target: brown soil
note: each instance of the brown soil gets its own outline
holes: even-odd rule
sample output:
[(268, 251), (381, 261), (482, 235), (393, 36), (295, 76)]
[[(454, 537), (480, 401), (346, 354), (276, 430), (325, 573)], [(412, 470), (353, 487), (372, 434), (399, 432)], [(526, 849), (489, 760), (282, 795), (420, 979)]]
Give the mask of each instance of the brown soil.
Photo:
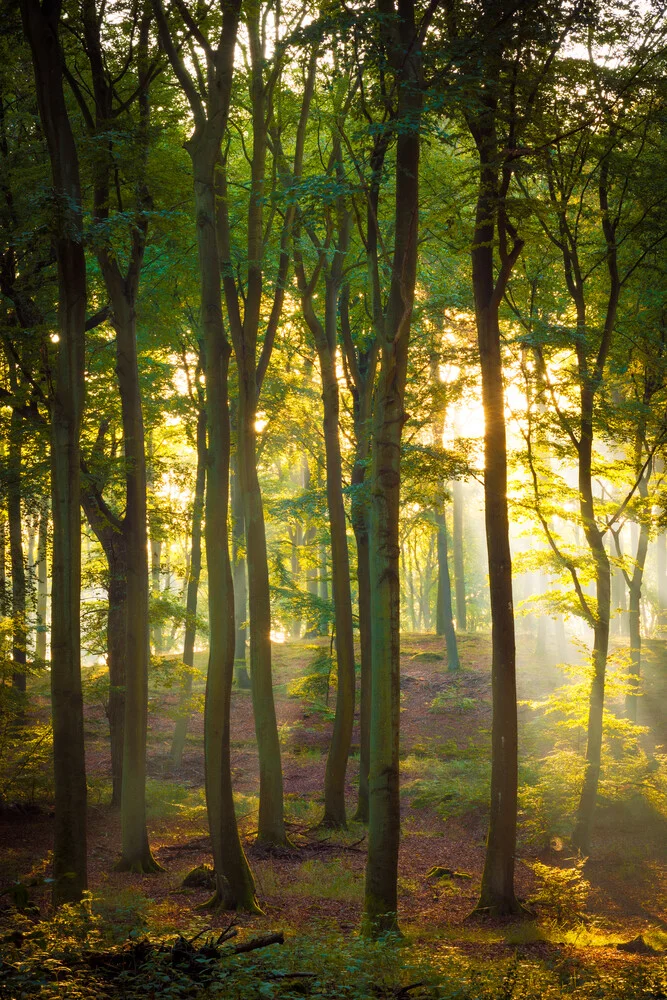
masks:
[[(287, 682), (306, 669), (313, 654), (311, 642), (274, 645), (277, 714), (282, 733), (284, 786), (288, 802), (304, 804), (306, 819), (289, 826), (294, 849), (268, 854), (252, 845), (257, 813), (248, 812), (241, 822), (265, 917), (238, 917), (240, 924), (308, 931), (318, 926), (352, 932), (359, 925), (365, 856), (364, 829), (355, 823), (347, 833), (323, 833), (313, 828), (314, 804), (320, 803), (331, 721), (286, 693)], [(430, 941), (436, 933), (441, 947), (454, 947), (472, 956), (491, 958), (511, 953), (517, 945), (479, 935), (467, 920), (478, 896), (487, 822), (482, 808), (444, 821), (430, 808), (412, 808), (404, 798), (400, 872), (400, 922), (416, 940)], [(186, 927), (207, 895), (206, 889), (181, 890), (180, 883), (187, 870), (211, 860), (202, 812), (151, 816), (149, 832), (156, 856), (166, 871), (161, 875), (141, 876), (115, 872), (112, 865), (119, 852), (119, 820), (102, 801), (107, 793), (96, 790), (109, 775), (108, 737), (102, 707), (90, 706), (86, 716), (88, 772), (92, 787), (89, 821), (89, 888), (109, 894), (131, 890), (152, 900), (166, 926)], [(491, 720), (488, 637), (474, 635), (460, 637), (464, 671), (459, 677), (447, 673), (442, 640), (434, 636), (404, 636), (402, 674), (402, 757), (454, 741), (459, 746), (488, 743)], [(600, 809), (593, 852), (585, 872), (593, 887), (590, 909), (600, 927), (630, 939), (650, 926), (667, 927), (667, 857), (664, 831), (629, 825), (626, 816)], [(17, 878), (27, 879), (48, 874), (53, 819), (48, 807), (34, 810), (6, 809), (0, 815), (0, 891)], [(182, 766), (175, 771), (168, 759), (175, 694), (167, 691), (150, 702), (148, 776), (192, 791), (203, 785), (203, 716), (194, 715)], [(232, 710), (232, 765), (236, 791), (248, 797), (258, 794), (258, 771), (250, 695), (236, 690)], [(564, 853), (546, 846), (542, 852), (520, 847), (517, 875), (517, 894), (528, 900), (535, 887), (534, 875), (522, 861), (537, 858), (558, 865)], [(609, 947), (595, 949), (595, 963), (629, 963), (641, 958)], [(570, 950), (541, 941), (519, 945), (519, 949), (537, 957)], [(426, 871), (438, 864), (472, 876), (439, 881), (425, 878)], [(526, 696), (536, 684), (529, 657), (524, 655), (520, 687)], [(348, 772), (348, 803), (353, 813), (358, 762), (352, 758)], [(333, 872), (339, 881), (331, 899), (320, 888)], [(43, 913), (48, 911), (47, 892), (39, 887), (32, 891)], [(229, 913), (211, 914), (211, 926), (229, 924)], [(0, 896), (0, 918), (9, 905), (10, 895)], [(435, 713), (430, 706), (438, 695), (445, 708)], [(303, 884), (316, 887), (312, 893), (298, 889)], [(519, 648), (529, 649), (528, 638)]]

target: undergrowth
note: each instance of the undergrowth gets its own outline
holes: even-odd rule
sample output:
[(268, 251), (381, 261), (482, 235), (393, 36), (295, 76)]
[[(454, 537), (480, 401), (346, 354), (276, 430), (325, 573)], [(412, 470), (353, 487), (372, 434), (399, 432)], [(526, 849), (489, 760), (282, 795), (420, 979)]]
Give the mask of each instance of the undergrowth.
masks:
[[(201, 957), (194, 966), (181, 967), (170, 960), (170, 951), (153, 949), (147, 959), (110, 976), (93, 958), (118, 943), (108, 935), (108, 911), (103, 915), (96, 900), (89, 894), (81, 904), (63, 907), (53, 919), (34, 923), (17, 915), (13, 937), (6, 945), (0, 968), (0, 995), (20, 1000), (39, 996), (40, 1000), (93, 1000), (99, 997), (128, 1000), (158, 996), (167, 1000), (191, 1000), (218, 997), (228, 1000), (291, 1000), (306, 996), (318, 1000), (360, 1000), (407, 997), (417, 1000), (555, 1000), (566, 997), (576, 1000), (637, 1000), (665, 996), (667, 981), (664, 965), (638, 964), (601, 972), (556, 951), (546, 962), (520, 955), (523, 942), (517, 939), (517, 950), (506, 960), (490, 962), (458, 953), (430, 938), (427, 942), (389, 937), (373, 942), (354, 935), (338, 935), (314, 926), (310, 935), (287, 936), (285, 943), (237, 957), (227, 952), (216, 958)], [(181, 933), (192, 938), (203, 929), (200, 922)], [(130, 931), (131, 940), (139, 941), (145, 930), (143, 925)]]

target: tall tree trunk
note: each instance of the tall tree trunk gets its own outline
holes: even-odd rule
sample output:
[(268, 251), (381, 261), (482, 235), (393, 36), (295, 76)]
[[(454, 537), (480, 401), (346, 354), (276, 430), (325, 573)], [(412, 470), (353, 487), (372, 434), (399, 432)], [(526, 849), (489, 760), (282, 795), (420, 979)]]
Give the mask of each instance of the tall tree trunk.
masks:
[(26, 693), (27, 637), (26, 614), (26, 571), (23, 547), (22, 496), (22, 464), (23, 418), (16, 410), (12, 409), (9, 440), (8, 463), (8, 495), (7, 504), (9, 532), (12, 586), (12, 610), (13, 660), (14, 664), (13, 685), (19, 692)]
[[(360, 684), (359, 707), (360, 759), (358, 801), (354, 819), (367, 824), (369, 812), (369, 789), (368, 785), (370, 746), (371, 674), (371, 644), (372, 638), (370, 564), (368, 511), (366, 502), (361, 501), (361, 509), (355, 510), (355, 501), (353, 496), (353, 513), (352, 518), (357, 550), (358, 607), (360, 642)], [(354, 469), (352, 480), (354, 485)]]
[(495, 126), (495, 108), (481, 115), (474, 132), (480, 159), (480, 172), (474, 241), (472, 251), (472, 275), (481, 370), (484, 414), (484, 492), (492, 629), (492, 699), (493, 703), (491, 797), (488, 838), (478, 909), (500, 915), (518, 912), (519, 907), (514, 890), (514, 873), (517, 817), (518, 747), (516, 692), (516, 662), (509, 521), (507, 497), (507, 454), (499, 315), (499, 304), (513, 264), (523, 244), (516, 239), (511, 257), (504, 262), (501, 274), (496, 280), (494, 256), (495, 228), (499, 215), (499, 188)]
[(81, 191), (77, 155), (63, 92), (62, 60), (58, 36), (61, 8), (60, 0), (51, 0), (43, 5), (37, 0), (21, 0), (23, 27), (31, 47), (40, 117), (47, 141), (57, 204), (55, 248), (58, 267), (59, 305), (59, 337), (50, 423), (51, 439), (52, 512), (54, 535), (52, 574), (52, 627), (51, 686), (54, 752), (55, 818), (54, 828), (53, 897), (55, 904), (78, 900), (87, 886), (86, 847), (86, 788), (80, 655), (81, 527), (79, 509), (80, 473), (79, 437), (85, 388), (84, 375), (86, 299), (86, 273), (82, 234)]
[(110, 729), (112, 781), (112, 791), (111, 808), (120, 809), (121, 803), (124, 745), (126, 658), (127, 600), (127, 567), (125, 538), (119, 533), (106, 550), (109, 574), (107, 632), (107, 663), (109, 674), (109, 696), (106, 710)]
[(6, 557), (6, 537), (4, 511), (0, 516), (0, 615), (4, 617), (8, 615), (10, 603), (8, 599), (6, 567), (7, 558)]
[(230, 352), (222, 317), (220, 256), (216, 233), (215, 169), (228, 116), (234, 65), (234, 57), (241, 1), (232, 0), (224, 6), (219, 43), (206, 51), (209, 86), (204, 101), (180, 55), (170, 31), (162, 4), (156, 0), (154, 7), (159, 27), (160, 39), (192, 109), (196, 127), (187, 145), (193, 166), (201, 297), (201, 316), (206, 358), (206, 391), (208, 434), (208, 456), (205, 539), (209, 582), (209, 659), (207, 675), (205, 718), (205, 752), (207, 805), (216, 877), (216, 889), (212, 904), (251, 910), (256, 909), (254, 882), (242, 848), (235, 816), (230, 761), (230, 710), (234, 665), (234, 598), (228, 532), (230, 451), (230, 420), (228, 390), (228, 367)]
[[(405, 420), (404, 399), (408, 350), (416, 274), (419, 191), (418, 181), (420, 144), (418, 130), (422, 106), (420, 61), (416, 40), (413, 2), (402, 2), (396, 15), (393, 4), (379, 3), (380, 13), (394, 15), (383, 29), (398, 93), (397, 121), (405, 124), (397, 133), (394, 218), (395, 236), (391, 284), (384, 316), (377, 296), (374, 305), (375, 332), (379, 345), (380, 368), (373, 419), (370, 522), (370, 549), (372, 640), (371, 740), (369, 775), (369, 830), (364, 909), (364, 927), (374, 936), (397, 927), (397, 878), (400, 831), (399, 767), (400, 675), (400, 631), (399, 522), (401, 438)], [(379, 288), (379, 266), (376, 241), (369, 244), (375, 289)]]
[(197, 455), (197, 463), (192, 515), (191, 542), (186, 601), (186, 622), (183, 652), (183, 662), (187, 669), (183, 683), (179, 711), (175, 726), (171, 749), (171, 760), (176, 767), (180, 766), (186, 739), (190, 711), (189, 704), (192, 691), (192, 669), (194, 665), (194, 650), (196, 635), (196, 618), (202, 558), (202, 521), (204, 512), (207, 456), (206, 423), (206, 411), (202, 406), (198, 415), (196, 435)]
[[(160, 598), (161, 588), (161, 573), (162, 539), (151, 537), (150, 542), (150, 591), (151, 595), (154, 600)], [(164, 650), (164, 632), (162, 623), (158, 621), (151, 628), (153, 649), (156, 654), (161, 654)]]
[(231, 461), (231, 497), (232, 519), (232, 553), (235, 619), (234, 673), (237, 686), (241, 689), (247, 690), (251, 687), (246, 662), (246, 643), (248, 611), (247, 580), (243, 510), (243, 499), (240, 484), (236, 455), (233, 453)]
[(660, 625), (664, 627), (667, 608), (667, 532), (660, 532), (655, 541), (656, 554), (657, 591), (658, 601), (658, 621)]
[(464, 560), (463, 492), (463, 484), (456, 479), (452, 485), (452, 502), (453, 524), (452, 532), (453, 554), (453, 563), (455, 583), (456, 615), (457, 628), (459, 632), (465, 632), (467, 628), (466, 599)]
[[(645, 516), (640, 523), (633, 572), (628, 582), (629, 598), (629, 611), (628, 616), (630, 639), (630, 653), (629, 678), (631, 687), (626, 697), (626, 712), (633, 722), (637, 722), (637, 696), (641, 673), (641, 628), (640, 609), (643, 580), (649, 541), (649, 523)], [(638, 488), (639, 495), (645, 503), (648, 497), (648, 484), (653, 467), (649, 465), (639, 481)], [(641, 438), (638, 439), (637, 448), (639, 455), (642, 444)]]
[(40, 510), (39, 521), (37, 572), (37, 596), (36, 607), (37, 617), (35, 655), (37, 663), (44, 663), (46, 659), (48, 580), (47, 558), (48, 552), (48, 541), (49, 507), (45, 501)]
[(325, 311), (324, 324), (320, 321), (313, 306), (312, 291), (307, 284), (300, 253), (296, 253), (296, 266), (305, 318), (314, 338), (318, 354), (322, 386), (323, 412), (323, 427), (326, 461), (326, 481), (331, 547), (331, 572), (336, 634), (337, 690), (336, 709), (332, 737), (326, 766), (324, 790), (324, 826), (346, 827), (345, 781), (353, 728), (356, 684), (347, 525), (343, 499), (342, 466), (339, 432), (339, 392), (336, 368), (336, 345), (338, 302), (343, 255), (347, 245), (347, 236), (341, 233), (338, 248), (340, 266), (334, 265), (336, 274), (327, 275), (325, 285)]
[(149, 648), (149, 587), (145, 440), (138, 366), (134, 296), (128, 295), (119, 274), (106, 273), (105, 278), (111, 299), (116, 337), (116, 365), (122, 412), (125, 465), (126, 509), (123, 525), (127, 581), (125, 708), (121, 805), (121, 823), (122, 845), (118, 869), (142, 872), (158, 871), (160, 867), (152, 856), (147, 836), (145, 795)]
[(592, 654), (593, 675), (591, 685), (587, 731), (586, 767), (572, 842), (574, 847), (584, 855), (589, 855), (591, 833), (600, 772), (606, 668), (609, 640), (611, 600), (611, 569), (603, 538), (595, 518), (592, 471), (593, 418), (594, 390), (588, 378), (581, 389), (581, 435), (579, 447), (579, 484), (580, 504), (584, 533), (594, 561), (595, 575), (596, 606), (593, 618), (594, 640)]
[[(109, 698), (105, 707), (110, 729), (112, 784), (111, 808), (120, 809), (122, 782), (125, 702), (127, 586), (127, 572), (126, 541), (122, 523), (107, 506), (90, 475), (86, 474), (82, 479), (81, 494), (81, 503), (91, 528), (104, 551), (108, 570), (107, 655), (107, 666), (109, 674)], [(102, 448), (108, 424), (102, 423), (94, 451)]]
[(250, 675), (260, 772), (260, 795), (258, 837), (260, 841), (278, 845), (286, 843), (283, 809), (283, 782), (271, 668), (271, 615), (269, 581), (264, 514), (256, 461), (256, 406), (255, 367), (253, 358), (244, 373), (240, 373), (240, 383), (238, 455), (245, 528), (250, 627)]
[(438, 573), (436, 607), (436, 635), (445, 636), (448, 666), (449, 671), (457, 671), (460, 667), (456, 636), (453, 623), (453, 617), (448, 559), (447, 533), (446, 516), (444, 511), (438, 511), (436, 515), (437, 536)]

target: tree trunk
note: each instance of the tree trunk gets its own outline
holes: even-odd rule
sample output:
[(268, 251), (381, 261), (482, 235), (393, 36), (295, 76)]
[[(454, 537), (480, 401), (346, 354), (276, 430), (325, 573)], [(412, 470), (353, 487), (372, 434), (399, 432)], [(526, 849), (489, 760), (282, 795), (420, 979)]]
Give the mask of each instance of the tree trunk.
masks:
[(121, 806), (122, 853), (118, 869), (142, 872), (158, 871), (160, 867), (152, 856), (147, 836), (145, 791), (149, 652), (149, 585), (147, 517), (147, 480), (144, 429), (138, 367), (134, 297), (127, 294), (118, 275), (105, 274), (107, 289), (111, 297), (116, 338), (116, 367), (121, 400), (125, 465), (126, 507), (123, 529), (125, 544), (127, 584), (125, 706)]
[[(150, 590), (153, 600), (160, 597), (162, 543), (161, 539), (151, 537), (150, 542), (151, 572), (150, 570), (151, 583)], [(153, 626), (151, 630), (152, 634), (152, 643), (155, 654), (161, 654), (164, 650), (164, 632), (162, 623), (158, 621)]]
[(586, 857), (589, 853), (594, 811), (600, 774), (606, 666), (608, 652), (611, 600), (611, 570), (603, 538), (595, 519), (592, 470), (593, 415), (594, 391), (588, 378), (581, 387), (581, 435), (579, 447), (579, 489), (581, 514), (585, 536), (594, 561), (595, 571), (596, 606), (594, 617), (594, 642), (592, 654), (593, 675), (590, 694), (587, 733), (586, 768), (572, 841), (574, 848)]
[[(626, 697), (626, 711), (632, 722), (637, 722), (637, 696), (641, 673), (641, 630), (640, 607), (644, 573), (649, 541), (649, 524), (645, 517), (640, 524), (633, 572), (629, 584), (629, 611), (628, 616), (630, 639), (630, 654), (629, 679), (631, 687)], [(645, 503), (648, 496), (648, 483), (651, 473), (651, 464), (640, 478), (638, 490), (640, 496)], [(641, 440), (638, 444), (638, 451), (641, 447)]]
[(23, 418), (17, 411), (12, 409), (9, 439), (7, 504), (9, 531), (12, 589), (13, 675), (13, 687), (23, 694), (26, 690), (27, 635), (26, 616), (26, 572), (23, 547), (21, 499), (22, 501), (22, 464)]
[(196, 436), (197, 452), (197, 465), (192, 514), (191, 541), (186, 601), (186, 622), (183, 652), (183, 662), (188, 670), (185, 675), (181, 696), (179, 711), (172, 740), (171, 757), (174, 766), (180, 767), (186, 739), (189, 716), (189, 703), (192, 691), (192, 669), (194, 665), (194, 650), (196, 635), (196, 618), (202, 558), (202, 522), (204, 510), (207, 454), (206, 427), (206, 410), (201, 408), (198, 415)]
[(51, 687), (54, 753), (55, 810), (53, 870), (53, 899), (55, 904), (78, 900), (87, 886), (86, 849), (86, 788), (80, 655), (81, 530), (79, 508), (80, 474), (79, 436), (85, 388), (84, 373), (86, 301), (86, 273), (82, 233), (81, 192), (77, 155), (63, 94), (62, 61), (58, 36), (61, 7), (57, 0), (44, 7), (36, 0), (21, 0), (22, 25), (31, 47), (40, 117), (47, 140), (57, 207), (55, 222), (55, 240), (59, 293), (59, 339), (50, 420), (51, 446), (52, 511), (54, 535), (53, 558)]
[[(206, 548), (208, 575), (210, 648), (206, 690), (205, 739), (207, 805), (216, 874), (216, 890), (212, 903), (219, 907), (257, 911), (254, 881), (240, 841), (233, 799), (230, 752), (230, 715), (235, 653), (234, 593), (228, 533), (230, 453), (230, 421), (228, 391), (228, 370), (230, 350), (224, 334), (215, 233), (215, 207), (212, 169), (201, 182), (195, 165), (195, 187), (202, 280), (202, 313), (206, 342), (206, 377), (209, 438), (206, 501)], [(268, 639), (270, 620), (266, 625)]]
[(209, 580), (209, 619), (210, 631), (205, 714), (205, 752), (207, 804), (216, 875), (215, 904), (252, 910), (256, 908), (254, 884), (240, 841), (234, 808), (230, 762), (230, 708), (234, 663), (234, 599), (228, 533), (230, 438), (230, 419), (228, 393), (228, 364), (230, 351), (225, 334), (222, 315), (220, 258), (216, 232), (215, 168), (227, 122), (232, 85), (240, 0), (232, 0), (224, 5), (219, 43), (206, 51), (208, 88), (204, 102), (175, 45), (161, 2), (156, 0), (154, 7), (159, 27), (160, 40), (191, 106), (196, 125), (187, 146), (193, 166), (201, 297), (201, 320), (205, 345), (209, 448), (206, 496), (206, 549)]
[[(355, 501), (353, 496), (353, 522), (357, 551), (358, 606), (360, 641), (360, 686), (359, 707), (360, 759), (358, 801), (354, 819), (367, 824), (369, 812), (369, 789), (368, 785), (370, 744), (371, 675), (371, 644), (372, 640), (370, 564), (368, 512), (367, 505), (363, 502), (363, 509), (355, 509)], [(362, 477), (365, 472), (362, 466)]]
[(323, 406), (323, 427), (326, 461), (326, 480), (331, 548), (331, 571), (336, 634), (337, 690), (336, 709), (332, 737), (325, 771), (323, 824), (332, 827), (346, 827), (345, 781), (354, 720), (355, 692), (355, 675), (354, 639), (350, 584), (350, 569), (347, 539), (347, 527), (343, 496), (342, 467), (339, 432), (339, 393), (336, 369), (336, 338), (339, 285), (335, 278), (328, 276), (326, 280), (324, 325), (319, 321), (310, 296), (304, 294), (305, 278), (301, 267), (301, 284), (304, 315), (315, 340), (320, 366)]
[(240, 485), (236, 455), (234, 453), (231, 463), (232, 548), (235, 618), (235, 638), (234, 669), (236, 684), (240, 689), (249, 690), (251, 685), (246, 663), (246, 643), (248, 610), (247, 581), (243, 511), (243, 500)]
[(4, 617), (8, 615), (10, 611), (7, 588), (6, 565), (6, 539), (4, 511), (0, 520), (0, 615)]
[(446, 516), (444, 511), (440, 511), (436, 513), (437, 535), (438, 576), (437, 587), (436, 610), (436, 634), (445, 638), (449, 671), (457, 671), (460, 667), (456, 636), (453, 623), (450, 577), (449, 573)]
[[(120, 809), (122, 782), (125, 702), (127, 583), (126, 543), (122, 522), (115, 517), (93, 485), (92, 479), (88, 475), (83, 478), (81, 490), (81, 503), (91, 528), (104, 551), (108, 570), (107, 655), (107, 666), (109, 674), (109, 698), (105, 707), (110, 729), (112, 784), (111, 808)], [(102, 426), (98, 440), (101, 447), (106, 426)]]
[(461, 481), (455, 480), (452, 485), (452, 497), (453, 529), (452, 534), (456, 608), (456, 624), (459, 632), (465, 632), (467, 628), (465, 578), (464, 563), (463, 495), (463, 487)]
[(657, 584), (658, 608), (658, 622), (660, 627), (664, 627), (665, 621), (665, 614), (667, 611), (667, 533), (662, 532), (657, 535), (655, 544), (656, 548), (656, 562)]
[(40, 509), (39, 520), (37, 575), (37, 594), (36, 609), (37, 615), (35, 657), (38, 664), (42, 664), (46, 661), (48, 578), (47, 560), (48, 544), (49, 506), (45, 501)]
[(260, 772), (260, 794), (258, 840), (272, 844), (281, 845), (286, 843), (283, 809), (283, 783), (271, 669), (271, 615), (269, 581), (264, 515), (256, 462), (256, 404), (255, 367), (253, 362), (245, 373), (240, 373), (239, 431), (238, 442), (239, 470), (244, 513), (250, 618), (250, 675)]
[(496, 143), (494, 126), (485, 121), (478, 140), (480, 156), (480, 177), (472, 258), (473, 286), (480, 357), (484, 414), (484, 492), (492, 629), (492, 699), (493, 703), (491, 797), (487, 847), (478, 909), (498, 915), (516, 913), (519, 909), (514, 890), (514, 874), (517, 818), (518, 748), (516, 695), (516, 662), (507, 487), (507, 453), (499, 321), (499, 292), (494, 273), (494, 237), (498, 206), (498, 186), (497, 167), (494, 161)]
[[(373, 421), (370, 523), (372, 650), (371, 735), (369, 778), (369, 829), (363, 925), (368, 933), (377, 935), (397, 928), (397, 879), (400, 832), (399, 764), (400, 674), (400, 627), (399, 526), (401, 438), (405, 420), (404, 399), (408, 350), (416, 274), (419, 187), (418, 183), (420, 143), (418, 129), (422, 105), (418, 46), (415, 42), (414, 4), (401, 3), (397, 17), (383, 29), (398, 90), (398, 122), (405, 123), (397, 133), (394, 218), (395, 236), (391, 283), (385, 313), (381, 316), (379, 299), (375, 304), (375, 332), (380, 345), (380, 372), (376, 391)], [(379, 286), (378, 255), (371, 259), (375, 285)]]
[(118, 810), (121, 806), (124, 742), (126, 660), (127, 593), (127, 568), (124, 535), (118, 534), (106, 552), (109, 574), (107, 632), (107, 663), (109, 674), (109, 696), (106, 710), (110, 729), (112, 779), (112, 792), (111, 807)]

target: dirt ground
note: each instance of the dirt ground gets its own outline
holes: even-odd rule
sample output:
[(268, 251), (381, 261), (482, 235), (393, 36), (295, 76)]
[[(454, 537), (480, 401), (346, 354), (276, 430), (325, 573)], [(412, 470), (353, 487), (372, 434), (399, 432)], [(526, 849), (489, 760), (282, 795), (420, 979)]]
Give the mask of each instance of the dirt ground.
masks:
[[(255, 875), (264, 917), (237, 917), (240, 924), (273, 929), (283, 927), (297, 933), (321, 927), (352, 933), (360, 923), (366, 843), (364, 826), (353, 822), (345, 833), (316, 830), (331, 721), (287, 692), (289, 681), (307, 670), (313, 655), (312, 642), (274, 644), (274, 675), (287, 811), (292, 848), (268, 854), (252, 844), (257, 815), (258, 769), (250, 693), (235, 690), (232, 705), (232, 767), (246, 849)], [(151, 921), (173, 929), (188, 925), (210, 892), (205, 887), (184, 890), (180, 883), (190, 869), (210, 862), (203, 794), (203, 715), (193, 716), (182, 766), (174, 770), (169, 753), (176, 693), (167, 691), (151, 699), (149, 718), (149, 836), (164, 873), (147, 877), (113, 871), (120, 844), (119, 818), (108, 808), (109, 750), (103, 707), (88, 707), (86, 719), (87, 759), (91, 788), (89, 824), (89, 887), (133, 911), (148, 907)], [(439, 946), (490, 959), (517, 950), (536, 955), (585, 953), (576, 942), (554, 943), (487, 923), (482, 931), (467, 919), (477, 899), (484, 857), (486, 819), (483, 807), (442, 819), (432, 805), (416, 806), (404, 795), (399, 876), (399, 917), (402, 928), (417, 941), (437, 941)], [(589, 908), (597, 965), (636, 962), (638, 956), (616, 950), (615, 945), (651, 928), (667, 929), (667, 839), (664, 826), (653, 829), (612, 810), (599, 809), (591, 857), (584, 871), (592, 886)], [(423, 754), (424, 747), (488, 745), (491, 720), (488, 636), (461, 636), (462, 674), (447, 674), (442, 638), (405, 635), (402, 655), (401, 758)], [(49, 809), (5, 809), (0, 815), (0, 892), (17, 878), (29, 879), (48, 874), (53, 818)], [(551, 865), (563, 864), (568, 852), (556, 841), (519, 848), (516, 871), (518, 895), (527, 901), (535, 891), (535, 877), (524, 861), (539, 859)], [(529, 635), (520, 640), (520, 694), (533, 697), (549, 670), (536, 680)], [(347, 786), (350, 815), (354, 812), (358, 759), (351, 757)], [(653, 723), (664, 727), (664, 714), (654, 712), (662, 677), (658, 671), (646, 680), (653, 688)], [(424, 877), (435, 864), (462, 874), (442, 881)], [(43, 913), (49, 910), (45, 890), (38, 887), (32, 893)], [(230, 914), (218, 913), (206, 918), (212, 927), (229, 924)], [(7, 893), (0, 897), (0, 921), (10, 902)], [(434, 712), (431, 704), (440, 696), (444, 709)], [(352, 745), (359, 747), (356, 727)]]

